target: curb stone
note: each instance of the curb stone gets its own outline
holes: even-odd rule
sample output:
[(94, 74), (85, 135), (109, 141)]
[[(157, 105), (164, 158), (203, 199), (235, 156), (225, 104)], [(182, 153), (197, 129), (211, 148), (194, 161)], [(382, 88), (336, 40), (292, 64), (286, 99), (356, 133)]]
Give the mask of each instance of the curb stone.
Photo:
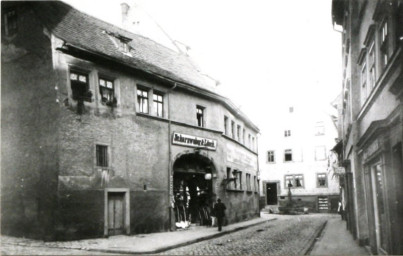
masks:
[(238, 227), (231, 230), (224, 231), (217, 233), (198, 238), (193, 240), (164, 247), (153, 250), (141, 251), (133, 251), (129, 249), (125, 250), (113, 249), (103, 249), (87, 248), (84, 250), (91, 251), (110, 253), (131, 254), (152, 254), (159, 253), (176, 248), (182, 247), (188, 245), (199, 242), (226, 235), (235, 232), (251, 227), (264, 223), (272, 221), (277, 220), (277, 218), (272, 218), (274, 219), (265, 220), (260, 222), (254, 223), (250, 225)]
[(320, 237), (327, 224), (328, 221), (326, 220), (314, 233), (309, 239), (307, 243), (307, 246), (301, 250), (298, 254), (299, 255), (308, 255), (312, 250), (319, 237)]

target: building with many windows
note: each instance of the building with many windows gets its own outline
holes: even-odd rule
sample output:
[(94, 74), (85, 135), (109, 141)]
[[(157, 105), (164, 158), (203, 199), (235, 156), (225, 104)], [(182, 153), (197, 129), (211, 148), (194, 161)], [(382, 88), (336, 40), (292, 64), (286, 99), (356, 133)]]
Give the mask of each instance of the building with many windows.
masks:
[(373, 254), (388, 254), (399, 255), (403, 253), (403, 181), (402, 146), (403, 132), (402, 128), (403, 112), (402, 102), (403, 92), (403, 0), (385, 0), (373, 1), (365, 0), (355, 1), (333, 0), (332, 14), (334, 26), (342, 33), (342, 55), (343, 61), (342, 98), (339, 104), (340, 121), (339, 132), (341, 141), (337, 149), (339, 156), (339, 166), (345, 169), (343, 177), (343, 189), (346, 193), (346, 213), (347, 227), (358, 241), (360, 245), (369, 246)]
[(214, 81), (201, 74), (186, 55), (167, 48), (145, 37), (127, 31), (80, 12), (60, 1), (19, 2), (2, 2), (2, 41), (1, 146), (2, 154), (1, 219), (2, 233), (49, 239), (72, 239), (173, 230), (190, 224), (209, 225), (211, 206), (220, 197), (227, 207), (227, 221), (232, 223), (259, 215), (259, 188), (256, 137), (259, 129), (226, 98), (216, 93)]
[(293, 200), (301, 207), (307, 207), (310, 212), (333, 212), (337, 211), (339, 196), (338, 178), (330, 168), (328, 163), (337, 137), (336, 122), (335, 117), (321, 110), (309, 109), (306, 105), (284, 108), (280, 115), (282, 119), (273, 121), (269, 128), (265, 129), (266, 133), (260, 137), (260, 163), (262, 186), (266, 208), (275, 212), (279, 207), (284, 206), (289, 202), (288, 194), (290, 189)]

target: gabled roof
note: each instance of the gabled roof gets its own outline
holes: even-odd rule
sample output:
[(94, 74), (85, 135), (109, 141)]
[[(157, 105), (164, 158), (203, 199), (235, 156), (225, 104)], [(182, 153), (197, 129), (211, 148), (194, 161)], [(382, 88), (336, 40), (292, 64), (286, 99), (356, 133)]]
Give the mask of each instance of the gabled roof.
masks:
[[(30, 1), (29, 4), (43, 24), (53, 35), (62, 40), (68, 45), (101, 56), (103, 56), (133, 68), (183, 84), (188, 89), (195, 91), (192, 87), (200, 90), (210, 97), (215, 99), (221, 102), (233, 112), (247, 123), (249, 127), (259, 132), (258, 127), (254, 124), (238, 109), (234, 105), (231, 101), (215, 92), (211, 79), (200, 73), (196, 66), (189, 57), (181, 53), (176, 52), (150, 39), (140, 35), (132, 33), (106, 22), (81, 12), (75, 9), (69, 5), (60, 1)], [(113, 37), (126, 43), (131, 47), (130, 55), (124, 54), (111, 37)]]
[[(241, 119), (245, 121), (248, 126), (259, 133), (259, 128), (228, 99), (216, 93), (213, 86), (214, 82), (205, 75), (200, 73), (197, 67), (188, 56), (174, 51), (146, 37), (132, 33), (106, 22), (81, 12), (75, 9), (69, 5), (60, 1), (31, 1), (27, 2), (37, 15), (43, 25), (54, 35), (58, 38), (64, 41), (67, 46), (112, 60), (134, 69), (143, 71), (149, 74), (157, 76), (181, 84), (181, 87), (186, 89), (195, 93), (201, 93), (205, 96), (220, 102)], [(123, 53), (121, 48), (116, 44), (120, 41), (128, 44), (130, 48), (130, 54)]]
[[(63, 40), (67, 43), (76, 47), (113, 58), (130, 66), (166, 77), (176, 81), (211, 90), (211, 81), (199, 72), (188, 56), (174, 51), (148, 38), (130, 32), (81, 12), (77, 10), (65, 3), (58, 1), (39, 1), (30, 3), (45, 27), (57, 37)], [(124, 39), (129, 39), (127, 43), (131, 47), (130, 56), (123, 53), (111, 38), (111, 34), (118, 41)]]

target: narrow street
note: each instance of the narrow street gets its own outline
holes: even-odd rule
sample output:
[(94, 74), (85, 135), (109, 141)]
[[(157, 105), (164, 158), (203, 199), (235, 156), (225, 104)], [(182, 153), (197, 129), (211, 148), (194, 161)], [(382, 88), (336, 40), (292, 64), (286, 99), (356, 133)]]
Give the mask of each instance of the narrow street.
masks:
[(336, 215), (316, 214), (312, 215), (280, 215), (277, 220), (269, 222), (240, 231), (233, 233), (214, 239), (201, 242), (167, 251), (160, 254), (165, 255), (300, 255), (309, 247), (315, 233), (326, 221), (332, 218), (340, 217)]
[[(305, 253), (312, 244), (316, 235), (325, 222), (334, 219), (338, 219), (339, 215), (317, 214), (310, 214), (308, 215), (276, 215), (277, 219), (247, 228), (243, 230), (227, 234), (220, 237), (196, 243), (162, 252), (156, 255), (300, 255)], [(7, 238), (2, 240), (1, 255), (103, 255), (117, 255), (117, 253), (110, 254), (96, 251), (77, 250), (77, 248), (70, 249), (57, 247), (57, 243), (50, 244), (42, 243), (22, 244), (20, 239)], [(182, 230), (177, 232), (185, 234)]]

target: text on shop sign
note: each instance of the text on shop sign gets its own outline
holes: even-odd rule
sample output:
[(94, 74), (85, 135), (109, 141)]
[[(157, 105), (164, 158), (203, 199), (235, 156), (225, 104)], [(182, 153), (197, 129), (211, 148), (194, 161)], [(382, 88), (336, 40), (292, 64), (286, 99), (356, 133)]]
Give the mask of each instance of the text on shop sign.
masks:
[(193, 147), (202, 148), (213, 150), (216, 150), (217, 146), (217, 141), (215, 140), (204, 138), (188, 135), (174, 132), (173, 135), (173, 139), (172, 143), (178, 145)]

